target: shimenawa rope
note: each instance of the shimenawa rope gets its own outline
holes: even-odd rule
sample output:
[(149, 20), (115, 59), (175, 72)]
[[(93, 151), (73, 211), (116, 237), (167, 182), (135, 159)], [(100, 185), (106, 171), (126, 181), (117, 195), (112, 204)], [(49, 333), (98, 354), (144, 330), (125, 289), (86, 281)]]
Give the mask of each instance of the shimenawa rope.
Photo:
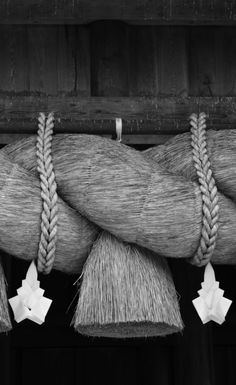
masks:
[(191, 139), (192, 153), (194, 164), (198, 177), (202, 198), (202, 210), (203, 214), (200, 244), (196, 253), (192, 259), (192, 263), (198, 266), (205, 266), (210, 260), (215, 248), (218, 231), (218, 219), (219, 215), (218, 194), (214, 178), (212, 174), (211, 165), (209, 160), (207, 151), (206, 128), (206, 117), (205, 113), (201, 113), (198, 115), (192, 114), (190, 118), (191, 132)]
[(45, 274), (49, 274), (52, 268), (55, 257), (57, 230), (57, 222), (58, 218), (57, 214), (58, 210), (57, 203), (57, 188), (51, 153), (52, 138), (54, 123), (54, 117), (52, 112), (46, 117), (44, 113), (40, 113), (38, 120), (37, 145), (36, 143), (37, 152), (36, 150), (37, 158), (37, 168), (40, 177), (41, 195), (43, 203), (43, 208), (41, 218), (41, 235), (39, 244), (37, 264), (39, 272), (43, 272)]

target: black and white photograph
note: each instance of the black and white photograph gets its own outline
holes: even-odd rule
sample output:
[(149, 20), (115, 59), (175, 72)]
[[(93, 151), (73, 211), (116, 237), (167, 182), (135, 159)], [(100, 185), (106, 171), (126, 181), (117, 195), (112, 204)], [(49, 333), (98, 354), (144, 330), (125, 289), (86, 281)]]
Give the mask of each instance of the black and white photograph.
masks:
[(236, 0), (1, 0), (0, 5), (0, 385), (236, 385)]

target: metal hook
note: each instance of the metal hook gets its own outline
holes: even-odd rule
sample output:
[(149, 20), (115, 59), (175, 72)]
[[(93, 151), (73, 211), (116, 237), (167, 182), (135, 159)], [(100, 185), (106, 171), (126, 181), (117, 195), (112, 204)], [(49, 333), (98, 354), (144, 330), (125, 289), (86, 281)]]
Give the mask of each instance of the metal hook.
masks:
[(122, 140), (122, 119), (120, 118), (116, 118), (116, 129), (117, 141), (120, 143)]

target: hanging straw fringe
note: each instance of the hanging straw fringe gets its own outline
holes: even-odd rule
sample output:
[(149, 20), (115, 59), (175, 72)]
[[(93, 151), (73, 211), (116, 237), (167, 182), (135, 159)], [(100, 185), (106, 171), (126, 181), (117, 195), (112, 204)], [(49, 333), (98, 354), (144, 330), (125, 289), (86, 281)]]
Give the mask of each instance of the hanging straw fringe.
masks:
[(82, 280), (78, 303), (73, 321), (74, 326), (77, 331), (86, 335), (119, 338), (162, 336), (181, 331), (184, 328), (180, 313), (177, 296), (171, 274), (166, 259), (156, 255), (148, 250), (134, 245), (124, 243), (107, 232), (102, 232), (94, 244), (83, 269)]
[(1, 257), (0, 260), (0, 333), (10, 331), (12, 328), (9, 312), (7, 296), (6, 291), (6, 281), (4, 273), (1, 262)]
[(38, 119), (39, 123), (38, 126), (37, 145), (37, 161), (38, 165), (37, 169), (39, 173), (41, 182), (41, 195), (43, 202), (43, 209), (41, 219), (41, 236), (39, 246), (37, 263), (39, 272), (43, 272), (45, 274), (49, 274), (52, 268), (54, 262), (56, 249), (57, 227), (57, 222), (58, 218), (57, 214), (58, 210), (57, 203), (57, 188), (51, 153), (53, 128), (54, 126), (54, 117), (51, 112), (46, 119), (45, 113), (41, 113)]
[(209, 262), (216, 246), (216, 240), (218, 233), (218, 220), (219, 216), (218, 193), (214, 178), (212, 174), (211, 165), (209, 160), (207, 151), (206, 128), (206, 116), (203, 112), (198, 115), (192, 114), (190, 118), (192, 146), (193, 159), (195, 168), (197, 172), (202, 198), (202, 210), (203, 212), (201, 236), (200, 244), (197, 251), (192, 260), (192, 263), (198, 266), (204, 266)]

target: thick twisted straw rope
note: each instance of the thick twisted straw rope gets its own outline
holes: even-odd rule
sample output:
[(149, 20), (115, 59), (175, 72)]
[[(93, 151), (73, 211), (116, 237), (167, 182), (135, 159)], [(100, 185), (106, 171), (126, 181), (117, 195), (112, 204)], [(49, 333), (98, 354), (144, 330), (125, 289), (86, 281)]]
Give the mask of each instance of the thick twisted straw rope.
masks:
[[(53, 162), (56, 172), (56, 181), (61, 193), (58, 202), (60, 206), (57, 247), (54, 268), (69, 273), (79, 272), (88, 255), (99, 228), (109, 231), (124, 241), (140, 245), (166, 257), (189, 258), (194, 255), (199, 245), (202, 227), (202, 195), (192, 157), (190, 132), (174, 137), (164, 145), (150, 150), (144, 154), (109, 139), (94, 136), (80, 135), (54, 135), (53, 140)], [(42, 203), (37, 175), (37, 160), (35, 148), (36, 136), (27, 138), (5, 147), (0, 152), (0, 204), (1, 208), (0, 225), (0, 248), (19, 258), (30, 259), (37, 257), (42, 207)], [(207, 131), (207, 145), (216, 182), (219, 189), (220, 223), (216, 245), (212, 259), (212, 263), (227, 264), (235, 264), (236, 237), (236, 207), (234, 202), (236, 191), (236, 130), (231, 130)]]
[(54, 123), (54, 118), (51, 112), (46, 118), (45, 114), (41, 113), (38, 119), (39, 123), (38, 126), (37, 145), (36, 143), (37, 151), (37, 161), (38, 167), (37, 167), (40, 177), (41, 195), (43, 202), (43, 209), (41, 217), (41, 234), (38, 252), (38, 257), (37, 264), (39, 272), (47, 274), (51, 271), (55, 257), (57, 232), (57, 222), (58, 218), (57, 214), (58, 210), (57, 205), (57, 186), (55, 180), (55, 175), (53, 167), (51, 152), (52, 138)]
[(206, 127), (206, 116), (203, 112), (198, 115), (192, 114), (190, 118), (191, 132), (191, 142), (194, 165), (197, 172), (202, 198), (203, 223), (202, 227), (200, 244), (197, 251), (192, 260), (192, 263), (199, 266), (205, 266), (210, 260), (215, 248), (218, 231), (218, 219), (219, 215), (218, 194), (214, 178), (212, 174), (211, 166), (207, 152)]

